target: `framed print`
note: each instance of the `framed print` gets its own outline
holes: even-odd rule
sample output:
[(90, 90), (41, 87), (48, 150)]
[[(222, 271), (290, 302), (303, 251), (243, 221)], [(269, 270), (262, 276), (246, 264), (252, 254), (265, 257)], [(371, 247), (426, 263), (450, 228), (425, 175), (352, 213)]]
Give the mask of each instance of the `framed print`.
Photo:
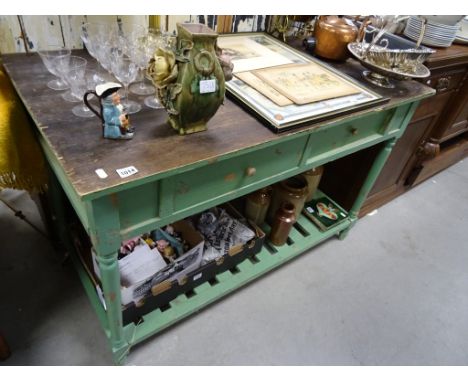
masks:
[[(234, 78), (225, 84), (228, 94), (266, 123), (267, 127), (278, 133), (307, 123), (331, 118), (349, 111), (360, 110), (389, 100), (368, 89), (353, 79), (328, 65), (287, 45), (264, 33), (244, 33), (246, 34), (224, 35), (218, 36), (218, 45), (226, 54), (230, 55), (234, 66)], [(301, 84), (297, 79), (297, 75), (304, 75), (308, 83)], [(300, 85), (295, 92), (294, 80), (296, 85)]]
[(278, 66), (256, 70), (253, 73), (262, 80), (279, 92), (291, 100), (296, 104), (301, 105), (318, 101), (360, 93), (360, 89), (356, 86), (348, 83), (333, 73), (325, 70), (314, 62), (307, 64), (298, 64), (283, 66)]

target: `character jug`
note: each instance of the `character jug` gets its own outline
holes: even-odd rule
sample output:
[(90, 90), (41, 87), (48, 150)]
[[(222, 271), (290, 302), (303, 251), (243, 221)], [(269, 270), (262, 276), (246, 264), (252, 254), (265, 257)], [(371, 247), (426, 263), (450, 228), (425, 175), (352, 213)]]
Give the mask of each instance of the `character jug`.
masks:
[[(130, 124), (129, 117), (120, 101), (120, 96), (118, 91), (121, 87), (121, 85), (117, 83), (109, 82), (95, 86), (95, 90), (87, 91), (84, 95), (83, 100), (85, 104), (92, 112), (98, 116), (102, 123), (103, 133), (103, 138), (114, 139), (131, 139), (134, 135), (134, 129)], [(89, 102), (88, 97), (92, 95), (98, 97), (100, 108), (98, 112)]]

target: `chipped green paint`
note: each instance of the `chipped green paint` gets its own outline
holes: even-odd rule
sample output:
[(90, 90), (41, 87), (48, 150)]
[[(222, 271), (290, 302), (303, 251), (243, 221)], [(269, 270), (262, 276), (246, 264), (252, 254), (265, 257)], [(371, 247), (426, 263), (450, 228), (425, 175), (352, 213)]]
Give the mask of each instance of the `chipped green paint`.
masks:
[[(90, 235), (98, 258), (107, 310), (103, 312), (102, 305), (96, 297), (90, 297), (108, 337), (116, 362), (123, 363), (131, 347), (229, 293), (295, 257), (322, 241), (336, 235), (344, 237), (357, 218), (358, 211), (381, 170), (396, 140), (404, 131), (418, 103), (410, 100), (392, 109), (382, 109), (364, 114), (357, 118), (344, 118), (320, 128), (282, 137), (257, 147), (229, 153), (212, 161), (193, 164), (155, 176), (124, 184), (88, 198), (78, 196), (45, 141), (41, 140), (46, 155), (61, 185)], [(267, 244), (257, 258), (258, 262), (245, 261), (238, 266), (240, 272), (233, 274), (226, 272), (218, 276), (219, 283), (213, 286), (202, 285), (195, 290), (196, 296), (189, 299), (183, 294), (171, 303), (171, 309), (163, 312), (156, 310), (145, 316), (144, 321), (138, 325), (122, 326), (120, 298), (120, 280), (117, 262), (117, 251), (122, 240), (186, 217), (302, 172), (311, 168), (337, 159), (381, 142), (387, 142), (375, 161), (347, 219), (338, 226), (326, 232), (320, 232), (303, 215), (290, 236), (290, 244), (279, 249)], [(86, 272), (80, 271), (80, 276), (89, 296), (93, 295)]]

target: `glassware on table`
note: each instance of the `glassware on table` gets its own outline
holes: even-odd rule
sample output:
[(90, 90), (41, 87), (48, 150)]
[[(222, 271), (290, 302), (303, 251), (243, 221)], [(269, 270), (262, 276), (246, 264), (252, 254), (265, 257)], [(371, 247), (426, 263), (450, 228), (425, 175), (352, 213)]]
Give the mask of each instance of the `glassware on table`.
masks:
[[(75, 69), (84, 73), (87, 64), (87, 60), (81, 57), (77, 56), (71, 55), (68, 60), (67, 60), (62, 57), (55, 58), (57, 71), (60, 76), (62, 80), (68, 84), (67, 76), (71, 69)], [(76, 98), (71, 91), (68, 91), (62, 94), (63, 99), (69, 102), (80, 102), (81, 100)]]
[(66, 82), (62, 80), (60, 75), (57, 70), (56, 63), (57, 63), (56, 58), (60, 58), (64, 61), (69, 60), (71, 54), (71, 50), (63, 47), (59, 45), (48, 45), (44, 46), (39, 46), (37, 52), (48, 71), (55, 76), (59, 78), (51, 80), (47, 83), (47, 87), (54, 90), (65, 90), (69, 88), (69, 86)]
[[(80, 36), (88, 52), (98, 63), (100, 65), (97, 70), (97, 76), (101, 78), (102, 81), (106, 81), (113, 80), (110, 65), (111, 58), (110, 54), (112, 47), (115, 43), (115, 38), (118, 32), (117, 29), (117, 25), (113, 23), (84, 23), (81, 27)], [(106, 70), (104, 72), (101, 68)]]
[(79, 68), (73, 68), (68, 72), (67, 77), (68, 81), (70, 85), (73, 96), (82, 102), (82, 104), (74, 106), (72, 109), (73, 114), (77, 116), (86, 118), (93, 117), (94, 113), (83, 103), (83, 99), (84, 95), (88, 89), (94, 89), (98, 84), (103, 83), (101, 78), (98, 75), (96, 71), (88, 69), (82, 70)]
[(129, 87), (130, 92), (140, 95), (147, 95), (154, 94), (156, 90), (154, 86), (145, 82), (146, 78), (146, 69), (151, 58), (159, 45), (162, 43), (163, 35), (160, 29), (149, 28), (144, 36), (138, 36), (137, 41), (138, 43), (133, 45), (129, 51), (129, 55), (139, 67), (142, 76), (142, 80), (134, 84)]
[(134, 82), (137, 76), (138, 72), (138, 67), (130, 58), (123, 55), (113, 55), (111, 63), (112, 72), (119, 82), (121, 82), (124, 86), (124, 100), (122, 103), (126, 110), (128, 114), (132, 114), (137, 112), (141, 110), (141, 105), (134, 101), (128, 99), (128, 88), (130, 83)]

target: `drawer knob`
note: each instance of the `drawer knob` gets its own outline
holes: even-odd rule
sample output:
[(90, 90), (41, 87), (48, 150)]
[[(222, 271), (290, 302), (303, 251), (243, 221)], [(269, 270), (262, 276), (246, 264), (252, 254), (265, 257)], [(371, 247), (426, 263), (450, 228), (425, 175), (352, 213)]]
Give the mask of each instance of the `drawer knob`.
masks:
[(444, 91), (448, 89), (450, 83), (450, 79), (446, 77), (442, 77), (438, 79), (438, 80), (435, 87), (437, 91), (442, 92), (440, 91)]
[(245, 171), (246, 176), (250, 177), (251, 176), (255, 175), (256, 171), (256, 168), (254, 167), (248, 167)]
[(354, 136), (358, 134), (358, 129), (355, 127), (350, 127), (350, 131), (353, 136), (354, 134)]

